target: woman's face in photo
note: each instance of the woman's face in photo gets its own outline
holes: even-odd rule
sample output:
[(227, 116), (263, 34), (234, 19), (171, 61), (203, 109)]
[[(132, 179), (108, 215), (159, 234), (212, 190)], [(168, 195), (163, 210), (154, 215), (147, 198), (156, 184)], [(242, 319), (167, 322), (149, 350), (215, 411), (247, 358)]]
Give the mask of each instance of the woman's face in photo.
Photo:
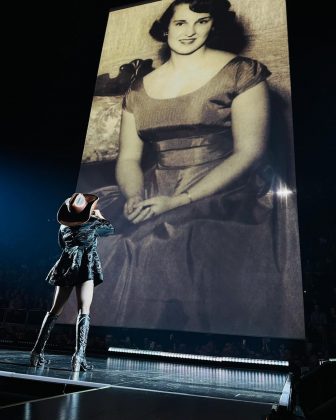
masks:
[(198, 13), (194, 12), (189, 9), (189, 4), (181, 4), (175, 7), (175, 12), (168, 26), (168, 37), (167, 41), (171, 50), (178, 54), (187, 55), (191, 54), (200, 48), (204, 45), (212, 28), (213, 20), (209, 13)]

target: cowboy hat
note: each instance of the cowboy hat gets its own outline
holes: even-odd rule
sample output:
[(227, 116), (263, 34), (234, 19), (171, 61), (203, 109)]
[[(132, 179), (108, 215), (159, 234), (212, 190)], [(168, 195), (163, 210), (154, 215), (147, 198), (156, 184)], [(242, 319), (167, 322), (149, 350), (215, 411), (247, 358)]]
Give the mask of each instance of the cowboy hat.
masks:
[(59, 209), (57, 213), (57, 219), (59, 223), (68, 226), (73, 226), (80, 225), (88, 221), (91, 215), (93, 205), (99, 200), (98, 196), (92, 194), (78, 193), (74, 193), (72, 196), (66, 199)]

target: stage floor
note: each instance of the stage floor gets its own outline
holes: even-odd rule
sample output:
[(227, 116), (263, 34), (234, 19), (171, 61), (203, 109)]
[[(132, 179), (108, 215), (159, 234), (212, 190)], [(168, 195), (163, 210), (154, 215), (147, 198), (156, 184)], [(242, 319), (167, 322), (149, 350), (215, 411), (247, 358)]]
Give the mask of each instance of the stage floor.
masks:
[[(110, 402), (116, 397), (120, 403), (120, 398), (129, 401), (142, 395), (148, 401), (164, 400), (165, 404), (172, 398), (172, 405), (178, 397), (178, 407), (183, 402), (188, 404), (192, 398), (194, 403), (200, 404), (199, 411), (197, 415), (201, 413), (203, 404), (207, 404), (209, 409), (209, 401), (213, 408), (219, 404), (222, 408), (233, 403), (240, 403), (240, 407), (246, 406), (251, 416), (246, 418), (260, 420), (260, 413), (267, 414), (273, 404), (278, 404), (283, 393), (288, 377), (288, 373), (231, 369), (207, 366), (187, 365), (157, 361), (151, 361), (111, 357), (88, 357), (89, 361), (94, 363), (96, 370), (89, 372), (72, 373), (70, 369), (70, 355), (49, 354), (52, 363), (44, 367), (34, 368), (29, 367), (29, 353), (23, 351), (0, 349), (0, 377), (43, 382), (86, 386), (86, 391), (61, 396), (57, 398), (52, 398), (54, 404), (61, 398), (74, 398), (74, 395), (82, 394), (83, 401), (96, 395), (91, 393), (89, 398), (88, 389), (99, 392), (99, 399), (103, 393), (111, 395), (107, 398)], [(5, 407), (0, 411), (0, 419), (2, 414), (9, 409), (10, 418), (16, 418), (15, 413), (21, 416), (20, 405), (22, 410), (28, 404), (18, 404)], [(166, 418), (161, 414), (150, 418), (157, 419)], [(123, 417), (119, 415), (111, 418), (124, 419), (133, 417)], [(258, 412), (257, 417), (252, 416), (253, 411)], [(158, 409), (160, 405), (157, 401), (154, 406)], [(183, 418), (200, 418), (195, 416)], [(128, 406), (128, 410), (136, 409)], [(147, 416), (148, 406), (145, 411)]]

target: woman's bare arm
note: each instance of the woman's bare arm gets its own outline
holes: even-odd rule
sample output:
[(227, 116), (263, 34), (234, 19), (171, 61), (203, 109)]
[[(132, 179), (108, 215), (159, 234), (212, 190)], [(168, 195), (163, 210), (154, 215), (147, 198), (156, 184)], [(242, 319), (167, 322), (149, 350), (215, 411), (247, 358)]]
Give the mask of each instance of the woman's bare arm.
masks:
[(237, 96), (232, 103), (232, 128), (234, 143), (234, 147), (233, 154), (221, 164), (208, 173), (205, 177), (188, 190), (192, 200), (197, 200), (211, 195), (219, 191), (228, 186), (252, 167), (258, 163), (265, 150), (268, 136), (269, 116), (269, 100), (267, 86), (266, 82), (262, 82), (252, 88)]
[(143, 148), (143, 143), (137, 134), (135, 122), (133, 114), (127, 111), (123, 111), (121, 120), (120, 139), (120, 146), (116, 169), (116, 175), (117, 181), (122, 192), (126, 199), (130, 198), (134, 196), (139, 196), (143, 197), (143, 173), (140, 165)]
[(121, 120), (120, 141), (120, 146), (116, 169), (116, 178), (122, 193), (126, 199), (124, 210), (124, 214), (126, 218), (135, 223), (144, 219), (144, 217), (148, 215), (150, 208), (143, 210), (140, 219), (138, 216), (143, 208), (136, 207), (144, 198), (144, 185), (143, 172), (141, 168), (141, 160), (143, 149), (143, 143), (137, 133), (136, 126), (133, 114), (127, 111), (123, 111)]

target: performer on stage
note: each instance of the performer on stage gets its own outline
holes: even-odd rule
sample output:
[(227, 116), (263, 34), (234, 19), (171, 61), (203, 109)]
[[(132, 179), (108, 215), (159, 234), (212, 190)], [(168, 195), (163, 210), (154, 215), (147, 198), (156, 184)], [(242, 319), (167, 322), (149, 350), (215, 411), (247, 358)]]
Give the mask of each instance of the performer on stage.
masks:
[(76, 326), (76, 349), (71, 362), (73, 371), (90, 370), (94, 367), (86, 361), (85, 353), (90, 322), (90, 308), (93, 296), (94, 287), (103, 282), (103, 275), (100, 260), (97, 251), (97, 236), (105, 236), (114, 233), (114, 227), (107, 221), (96, 207), (99, 198), (93, 194), (74, 193), (71, 197), (66, 199), (58, 211), (57, 220), (61, 225), (59, 231), (59, 244), (63, 250), (60, 257), (48, 274), (46, 280), (50, 284), (56, 286), (54, 300), (51, 308), (44, 318), (37, 340), (31, 353), (30, 362), (32, 366), (40, 366), (50, 362), (44, 358), (44, 349), (53, 327), (58, 317), (61, 313), (73, 289), (76, 289), (78, 308), (78, 314)]

